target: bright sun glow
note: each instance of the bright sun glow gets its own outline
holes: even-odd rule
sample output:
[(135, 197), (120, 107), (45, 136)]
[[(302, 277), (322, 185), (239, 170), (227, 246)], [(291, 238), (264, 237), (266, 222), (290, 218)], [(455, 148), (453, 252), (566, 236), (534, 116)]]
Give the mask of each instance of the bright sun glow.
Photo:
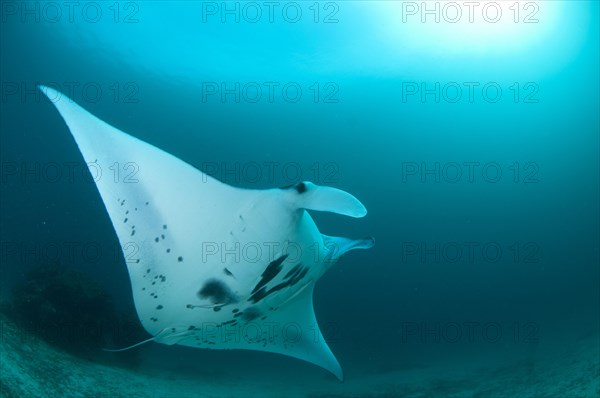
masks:
[(562, 2), (554, 1), (510, 1), (421, 1), (381, 2), (378, 12), (385, 36), (406, 48), (412, 48), (445, 54), (452, 53), (482, 53), (515, 52), (521, 51), (538, 43), (559, 25), (557, 20), (559, 15)]

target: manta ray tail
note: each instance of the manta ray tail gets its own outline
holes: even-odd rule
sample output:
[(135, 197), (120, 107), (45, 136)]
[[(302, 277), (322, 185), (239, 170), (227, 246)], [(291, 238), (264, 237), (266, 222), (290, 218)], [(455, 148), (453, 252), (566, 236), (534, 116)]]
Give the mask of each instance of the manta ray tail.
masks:
[(156, 340), (157, 336), (155, 336), (148, 339), (142, 341), (130, 346), (124, 348), (118, 349), (108, 349), (104, 348), (101, 350), (108, 352), (121, 352), (129, 350), (142, 345)]
[[(103, 349), (103, 351), (112, 352), (121, 352), (129, 350), (153, 341), (159, 342), (164, 344), (171, 345), (175, 344), (179, 339), (172, 340), (174, 337), (184, 337), (188, 335), (189, 331), (178, 332), (174, 331), (177, 328), (165, 328), (156, 335), (152, 337), (127, 347), (119, 349)], [(171, 340), (166, 340), (170, 338)]]

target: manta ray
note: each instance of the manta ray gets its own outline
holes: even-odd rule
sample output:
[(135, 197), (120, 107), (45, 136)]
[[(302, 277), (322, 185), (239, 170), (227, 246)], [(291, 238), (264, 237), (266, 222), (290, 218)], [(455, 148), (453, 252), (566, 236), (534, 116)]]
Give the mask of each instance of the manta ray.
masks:
[[(310, 362), (327, 370), (342, 380), (342, 369), (326, 342), (318, 326), (313, 307), (313, 291), (316, 281), (346, 252), (353, 249), (369, 249), (375, 244), (372, 238), (354, 240), (321, 234), (307, 210), (332, 212), (356, 218), (365, 216), (368, 212), (361, 202), (345, 191), (304, 181), (287, 187), (270, 189), (242, 189), (225, 184), (166, 152), (119, 130), (94, 116), (63, 94), (50, 87), (39, 87), (56, 107), (72, 134), (94, 180), (120, 243), (128, 270), (136, 311), (142, 325), (153, 337), (126, 349), (148, 342), (213, 349), (248, 349), (282, 354)], [(114, 166), (132, 168), (136, 173), (130, 178), (114, 179)]]

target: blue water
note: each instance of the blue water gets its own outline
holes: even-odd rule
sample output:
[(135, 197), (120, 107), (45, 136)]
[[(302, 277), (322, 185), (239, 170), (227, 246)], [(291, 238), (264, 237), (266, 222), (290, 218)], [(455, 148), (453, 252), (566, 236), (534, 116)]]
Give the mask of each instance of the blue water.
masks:
[[(348, 378), (442, 361), (459, 368), (467, 357), (535, 356), (540, 345), (555, 346), (598, 332), (600, 308), (599, 237), (599, 83), (598, 2), (581, 1), (534, 2), (536, 9), (520, 3), (519, 23), (513, 23), (514, 13), (504, 4), (503, 29), (495, 30), (475, 12), (477, 28), (449, 23), (443, 14), (439, 23), (402, 12), (401, 2), (298, 2), (285, 15), (278, 11), (291, 3), (278, 3), (271, 23), (265, 3), (154, 2), (82, 3), (74, 8), (72, 22), (64, 3), (3, 2), (1, 30), (2, 115), (1, 120), (1, 300), (10, 300), (11, 290), (33, 267), (54, 262), (79, 270), (102, 285), (121, 309), (134, 309), (129, 279), (112, 225), (76, 145), (55, 108), (34, 89), (38, 83), (56, 87), (103, 120), (178, 157), (231, 185), (252, 188), (278, 187), (305, 180), (346, 190), (361, 200), (370, 212), (365, 219), (351, 219), (328, 213), (312, 213), (321, 231), (329, 235), (376, 238), (374, 249), (349, 253), (317, 283), (314, 300), (317, 317)], [(273, 359), (254, 353), (205, 352), (175, 347), (149, 347), (168, 359), (174, 350), (190, 359), (206, 356), (224, 369), (228, 360), (259, 362), (267, 373)], [(153, 364), (168, 369), (169, 359)], [(186, 195), (186, 181), (181, 181), (180, 195)], [(263, 15), (254, 23), (256, 6)], [(522, 23), (530, 15), (538, 22)], [(298, 22), (293, 10), (302, 10)]]

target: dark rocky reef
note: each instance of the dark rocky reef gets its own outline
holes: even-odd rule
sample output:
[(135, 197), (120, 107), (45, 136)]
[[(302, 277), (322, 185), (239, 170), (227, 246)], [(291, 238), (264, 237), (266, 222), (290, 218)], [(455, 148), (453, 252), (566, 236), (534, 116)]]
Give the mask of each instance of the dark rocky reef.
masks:
[(96, 283), (87, 278), (83, 274), (59, 265), (39, 266), (29, 272), (22, 283), (14, 287), (11, 301), (3, 305), (2, 311), (23, 328), (40, 338), (71, 353), (92, 360), (116, 360), (127, 366), (136, 366), (136, 350), (119, 353), (106, 353), (102, 348), (120, 348), (134, 344), (150, 337), (144, 330), (135, 314), (118, 314), (109, 295)]

